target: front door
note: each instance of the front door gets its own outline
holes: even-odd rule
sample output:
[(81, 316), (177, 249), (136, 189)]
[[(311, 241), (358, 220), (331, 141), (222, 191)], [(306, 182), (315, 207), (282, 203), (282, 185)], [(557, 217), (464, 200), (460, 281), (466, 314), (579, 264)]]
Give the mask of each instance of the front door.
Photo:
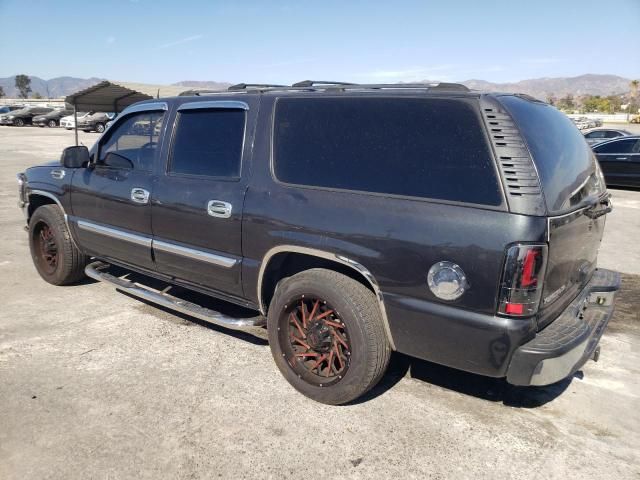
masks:
[(150, 197), (153, 190), (153, 168), (159, 152), (158, 137), (166, 107), (166, 103), (142, 104), (126, 112), (101, 139), (92, 163), (74, 174), (71, 191), (72, 212), (71, 223), (75, 231), (75, 237), (85, 250), (98, 257), (149, 269), (154, 268), (151, 252), (151, 216)]
[(251, 143), (246, 129), (249, 105), (243, 102), (227, 101), (200, 101), (182, 104), (178, 109), (167, 164), (159, 176), (152, 195), (153, 249), (157, 270), (161, 273), (234, 297), (242, 296), (241, 271), (242, 252), (241, 245), (241, 229), (243, 204), (247, 181), (247, 169), (243, 168), (243, 155), (248, 158)]

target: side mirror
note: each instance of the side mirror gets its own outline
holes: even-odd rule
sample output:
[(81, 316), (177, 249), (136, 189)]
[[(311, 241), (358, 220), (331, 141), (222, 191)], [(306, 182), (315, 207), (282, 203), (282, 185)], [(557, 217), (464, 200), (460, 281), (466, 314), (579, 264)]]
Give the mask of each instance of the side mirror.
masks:
[(87, 146), (72, 146), (64, 149), (61, 158), (61, 164), (66, 168), (80, 168), (87, 165), (89, 162), (89, 152)]
[(132, 161), (124, 157), (119, 155), (112, 152), (109, 152), (106, 156), (103, 162), (103, 165), (114, 168), (125, 169), (131, 170), (134, 166)]

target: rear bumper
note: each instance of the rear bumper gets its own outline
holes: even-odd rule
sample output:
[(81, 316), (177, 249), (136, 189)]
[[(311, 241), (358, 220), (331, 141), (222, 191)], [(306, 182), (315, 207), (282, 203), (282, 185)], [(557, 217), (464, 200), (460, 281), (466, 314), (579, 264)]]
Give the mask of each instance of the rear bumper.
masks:
[(615, 297), (620, 285), (620, 275), (613, 271), (598, 269), (588, 284), (576, 298), (551, 324), (541, 331), (530, 341), (517, 348), (512, 357), (507, 373), (507, 381), (513, 385), (528, 386), (532, 385), (539, 386), (555, 383), (571, 375), (581, 368), (588, 359), (592, 357), (600, 339), (613, 313)]

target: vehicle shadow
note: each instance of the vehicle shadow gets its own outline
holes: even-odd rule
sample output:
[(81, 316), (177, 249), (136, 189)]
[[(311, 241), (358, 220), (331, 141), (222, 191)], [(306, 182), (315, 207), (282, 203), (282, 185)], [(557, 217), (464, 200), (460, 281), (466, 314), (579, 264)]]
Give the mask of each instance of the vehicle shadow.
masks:
[(536, 408), (552, 401), (562, 394), (568, 387), (574, 378), (582, 378), (582, 372), (578, 371), (574, 376), (552, 385), (541, 387), (519, 387), (508, 384), (504, 378), (493, 378), (462, 371), (423, 360), (412, 358), (405, 355), (395, 353), (392, 357), (388, 371), (379, 384), (362, 397), (350, 404), (358, 404), (368, 401), (384, 393), (398, 383), (402, 378), (409, 378), (441, 387), (483, 400), (502, 403), (507, 406), (522, 408)]
[[(508, 406), (522, 408), (536, 408), (552, 401), (566, 390), (574, 377), (582, 378), (582, 372), (578, 371), (574, 376), (552, 385), (541, 387), (518, 387), (508, 384), (504, 378), (493, 378), (462, 371), (427, 361), (413, 358), (394, 351), (387, 371), (379, 383), (366, 394), (347, 404), (352, 405), (363, 403), (376, 398), (392, 388), (404, 378), (409, 378), (441, 387), (483, 400), (502, 403)], [(137, 297), (118, 289), (119, 292), (139, 302), (144, 312), (156, 315), (161, 311), (167, 314), (170, 321), (184, 325), (194, 324), (260, 346), (267, 346), (268, 342), (266, 328), (259, 327), (243, 330), (234, 330), (225, 328)], [(193, 291), (174, 286), (171, 294), (210, 309), (238, 318), (247, 318), (255, 316), (257, 312)], [(133, 281), (141, 281), (146, 285), (161, 291), (167, 284), (159, 280), (113, 267), (112, 272), (118, 275), (124, 273), (128, 274), (127, 278)]]

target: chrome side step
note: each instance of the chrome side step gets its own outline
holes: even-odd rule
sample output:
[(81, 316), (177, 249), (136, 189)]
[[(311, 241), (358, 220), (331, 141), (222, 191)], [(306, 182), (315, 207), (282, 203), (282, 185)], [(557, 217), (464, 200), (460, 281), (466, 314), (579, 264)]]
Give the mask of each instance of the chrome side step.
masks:
[(266, 318), (260, 315), (248, 318), (235, 318), (184, 300), (168, 294), (164, 291), (160, 292), (124, 278), (117, 277), (105, 271), (110, 265), (101, 261), (97, 261), (85, 266), (86, 275), (96, 280), (112, 284), (117, 288), (127, 293), (169, 309), (180, 312), (223, 327), (236, 330), (242, 330), (247, 328), (265, 326)]

